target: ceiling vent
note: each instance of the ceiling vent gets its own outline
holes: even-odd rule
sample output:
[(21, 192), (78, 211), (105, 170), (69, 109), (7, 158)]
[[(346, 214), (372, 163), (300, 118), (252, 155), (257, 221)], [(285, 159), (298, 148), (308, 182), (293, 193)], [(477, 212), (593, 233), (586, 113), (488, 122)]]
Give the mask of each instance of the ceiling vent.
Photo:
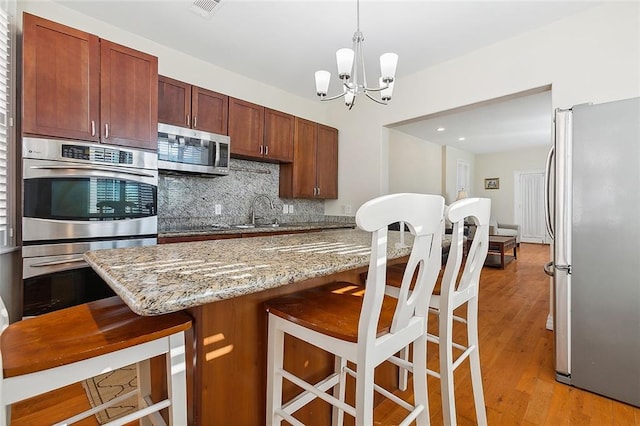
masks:
[(221, 0), (195, 0), (189, 9), (198, 15), (204, 18), (208, 18), (212, 16), (220, 7)]

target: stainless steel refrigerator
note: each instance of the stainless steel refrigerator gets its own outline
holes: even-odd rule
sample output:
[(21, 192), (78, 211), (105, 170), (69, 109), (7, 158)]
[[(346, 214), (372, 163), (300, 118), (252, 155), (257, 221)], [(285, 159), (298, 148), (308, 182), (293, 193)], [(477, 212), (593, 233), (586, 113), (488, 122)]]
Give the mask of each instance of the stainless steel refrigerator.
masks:
[(555, 365), (557, 379), (562, 382), (640, 407), (640, 97), (608, 103), (579, 105), (567, 110), (555, 110), (555, 142), (549, 154), (547, 165), (547, 227), (553, 239), (552, 261), (545, 265), (545, 271), (553, 276)]

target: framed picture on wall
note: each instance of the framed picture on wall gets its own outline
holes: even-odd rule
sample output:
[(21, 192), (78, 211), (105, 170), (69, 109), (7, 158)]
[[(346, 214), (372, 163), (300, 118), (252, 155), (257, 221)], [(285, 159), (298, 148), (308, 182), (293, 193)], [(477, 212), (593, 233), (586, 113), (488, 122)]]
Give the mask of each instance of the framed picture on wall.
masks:
[(495, 189), (499, 189), (499, 178), (485, 178), (484, 181), (484, 186), (485, 190)]

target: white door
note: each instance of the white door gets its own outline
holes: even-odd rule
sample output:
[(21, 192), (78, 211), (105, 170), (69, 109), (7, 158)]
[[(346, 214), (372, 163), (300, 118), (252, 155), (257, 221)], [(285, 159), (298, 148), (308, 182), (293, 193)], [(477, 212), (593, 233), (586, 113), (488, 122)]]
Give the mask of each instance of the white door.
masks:
[(549, 243), (550, 240), (547, 234), (544, 219), (544, 171), (528, 171), (526, 172), (515, 172), (515, 195), (514, 193), (516, 222), (520, 224), (521, 236), (521, 242), (540, 243)]

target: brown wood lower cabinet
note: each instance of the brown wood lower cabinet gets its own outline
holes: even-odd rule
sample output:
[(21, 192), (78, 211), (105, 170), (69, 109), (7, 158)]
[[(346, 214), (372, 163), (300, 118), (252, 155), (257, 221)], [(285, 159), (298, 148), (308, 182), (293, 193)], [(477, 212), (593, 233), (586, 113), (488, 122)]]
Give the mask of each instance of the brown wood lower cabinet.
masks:
[(185, 242), (201, 241), (225, 239), (259, 237), (292, 234), (314, 232), (319, 231), (318, 229), (308, 230), (293, 230), (275, 231), (264, 233), (266, 232), (248, 232), (228, 234), (215, 234), (193, 235), (158, 237), (158, 243), (161, 244)]
[(183, 242), (187, 242), (202, 241), (224, 239), (239, 238), (242, 236), (238, 234), (206, 234), (202, 235), (186, 235), (178, 236), (162, 237), (158, 237), (158, 244), (178, 243)]
[[(264, 302), (272, 298), (335, 281), (359, 282), (360, 276), (366, 267), (330, 276), (322, 277), (248, 295), (216, 302), (187, 310), (194, 319), (195, 341), (194, 397), (195, 425), (265, 425), (266, 401), (267, 314), (264, 308)], [(305, 342), (290, 338), (285, 345), (285, 366), (304, 379), (312, 382), (333, 369), (333, 357)], [(321, 400), (317, 400), (300, 410), (298, 418), (307, 425), (330, 425), (331, 408)], [(395, 389), (397, 382), (397, 367), (384, 363), (376, 372), (376, 382), (391, 389)], [(286, 399), (299, 391), (294, 386), (285, 386), (284, 393)]]

